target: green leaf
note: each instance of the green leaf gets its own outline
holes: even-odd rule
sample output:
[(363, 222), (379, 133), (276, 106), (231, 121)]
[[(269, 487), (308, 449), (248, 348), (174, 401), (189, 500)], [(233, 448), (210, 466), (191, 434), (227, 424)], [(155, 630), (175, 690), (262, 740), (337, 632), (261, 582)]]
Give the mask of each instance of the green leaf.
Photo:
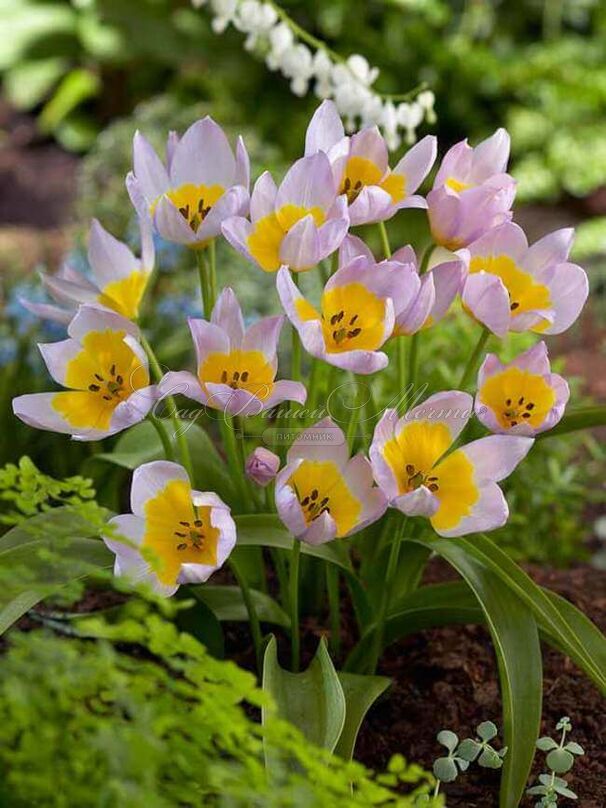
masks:
[(59, 85), (55, 93), (43, 108), (38, 120), (41, 132), (50, 133), (59, 126), (75, 108), (85, 101), (97, 95), (101, 87), (101, 83), (97, 75), (85, 68), (74, 68), (64, 78)]
[(558, 774), (563, 774), (569, 771), (574, 766), (574, 756), (568, 751), (564, 749), (558, 748), (550, 751), (546, 758), (546, 764), (551, 770)]
[[(413, 591), (417, 588), (419, 580), (430, 554), (427, 549), (413, 542), (405, 541), (401, 544), (398, 562), (398, 566), (394, 578), (393, 592), (397, 594), (391, 605), (391, 611), (397, 611), (400, 603)], [(367, 586), (368, 598), (375, 607), (379, 605), (385, 584), (384, 576), (388, 558), (391, 551), (390, 546), (386, 546), (378, 555), (376, 562), (369, 568), (365, 582)]]
[(209, 606), (201, 600), (190, 598), (188, 590), (183, 587), (174, 596), (182, 600), (192, 600), (191, 608), (183, 608), (178, 611), (175, 618), (175, 623), (180, 631), (186, 632), (194, 637), (206, 647), (211, 655), (218, 659), (224, 658), (225, 651), (223, 630), (216, 616)]
[(443, 782), (448, 783), (455, 781), (458, 775), (458, 771), (457, 766), (451, 757), (442, 757), (435, 760), (433, 766), (433, 772), (436, 778)]
[(339, 671), (338, 676), (345, 698), (346, 706), (345, 723), (334, 753), (347, 760), (352, 760), (358, 732), (366, 714), (372, 705), (385, 691), (392, 684), (388, 677), (351, 674)]
[[(197, 489), (214, 491), (227, 502), (233, 501), (234, 495), (234, 488), (226, 470), (226, 466), (209, 436), (199, 425), (184, 423), (185, 435), (189, 447), (194, 469), (195, 485)], [(99, 454), (95, 458), (132, 470), (145, 463), (165, 458), (161, 442), (153, 425), (148, 421), (144, 421), (124, 433), (117, 442), (113, 452)], [(168, 420), (162, 420), (174, 445), (172, 421)], [(178, 450), (175, 455), (178, 459)]]
[(437, 739), (440, 744), (447, 748), (450, 753), (454, 752), (459, 742), (458, 736), (453, 732), (449, 730), (441, 730), (437, 735)]
[(477, 598), (483, 610), (496, 652), (499, 669), (503, 705), (504, 737), (510, 751), (504, 763), (500, 795), (500, 808), (515, 808), (521, 800), (532, 762), (540, 723), (542, 695), (542, 661), (537, 626), (531, 611), (492, 570), (477, 562), (467, 550), (468, 541), (445, 539), (428, 540), (414, 539), (444, 557), (465, 579)]
[(536, 747), (543, 752), (547, 752), (557, 748), (558, 746), (555, 740), (550, 737), (545, 736), (538, 739), (536, 743)]
[(465, 760), (471, 762), (475, 761), (482, 749), (482, 745), (471, 738), (463, 740), (459, 745), (456, 751), (456, 754)]
[(498, 730), (496, 726), (492, 721), (486, 721), (479, 724), (476, 730), (478, 735), (483, 741), (487, 742), (491, 740), (497, 736)]
[(2, 21), (2, 37), (0, 37), (0, 71), (9, 68), (24, 58), (27, 52), (39, 43), (44, 43), (49, 37), (68, 36), (76, 34), (77, 16), (73, 8), (67, 5), (44, 3), (20, 3), (13, 0), (4, 0), (0, 4), (0, 17)]
[(585, 754), (584, 750), (582, 746), (575, 742), (572, 741), (567, 743), (564, 747), (564, 749), (573, 754), (579, 756), (581, 756)]
[(483, 749), (478, 761), (479, 765), (486, 768), (496, 769), (500, 769), (504, 762), (497, 752), (490, 747), (487, 747)]
[[(239, 586), (219, 586), (204, 584), (202, 585), (189, 587), (188, 591), (212, 610), (218, 620), (227, 621), (248, 622), (248, 614)], [(252, 599), (260, 621), (289, 628), (290, 624), (290, 618), (272, 597), (256, 590), (251, 590)]]
[[(246, 514), (235, 517), (239, 546), (262, 546), (286, 549), (290, 551), (293, 545), (293, 539), (276, 514)], [(313, 545), (302, 543), (302, 553), (317, 557), (351, 571), (351, 564), (345, 547), (338, 540), (321, 545)]]
[(567, 655), (591, 678), (602, 691), (606, 693), (606, 639), (592, 622), (566, 600), (537, 586), (517, 564), (488, 537), (479, 534), (470, 539), (462, 538), (458, 540), (460, 547), (495, 573), (532, 611), (539, 626), (550, 639), (550, 643)]
[(569, 410), (555, 427), (538, 435), (536, 439), (543, 439), (564, 434), (575, 431), (606, 425), (606, 405), (578, 408)]
[[(277, 708), (277, 714), (296, 726), (311, 743), (327, 749), (331, 752), (335, 750), (345, 724), (346, 704), (343, 689), (327, 650), (325, 640), (321, 639), (315, 656), (307, 670), (300, 673), (294, 673), (284, 670), (278, 662), (276, 639), (272, 635), (265, 650), (263, 670), (263, 689), (271, 695)], [(262, 712), (262, 720), (264, 724), (271, 719), (272, 712), (265, 708)], [(267, 750), (268, 760), (280, 750)]]
[(19, 109), (30, 109), (40, 103), (47, 95), (55, 84), (65, 73), (67, 63), (62, 57), (49, 57), (49, 58), (20, 62), (11, 67), (4, 75), (4, 90), (10, 102)]

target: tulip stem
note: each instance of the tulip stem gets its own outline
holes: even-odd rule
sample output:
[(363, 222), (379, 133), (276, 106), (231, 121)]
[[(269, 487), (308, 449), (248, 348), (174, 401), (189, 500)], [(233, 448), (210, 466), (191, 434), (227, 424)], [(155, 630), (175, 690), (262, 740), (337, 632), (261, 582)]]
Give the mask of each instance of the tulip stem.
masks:
[(361, 383), (352, 372), (352, 381), (354, 392), (354, 396), (353, 405), (350, 411), (346, 434), (347, 443), (350, 449), (350, 452), (353, 451), (356, 435), (356, 431), (359, 421), (361, 402), (360, 404), (361, 394)]
[(469, 384), (479, 367), (480, 359), (490, 335), (490, 331), (483, 327), (478, 341), (471, 355), (463, 372), (459, 385), (459, 390), (465, 390)]
[[(196, 249), (196, 256), (203, 305), (204, 316), (207, 321), (210, 321), (214, 304), (212, 273), (212, 267), (211, 262), (206, 259), (204, 249)], [(210, 242), (213, 246), (213, 250), (212, 255), (214, 264), (214, 242)]]
[(340, 653), (340, 609), (339, 586), (339, 573), (335, 566), (331, 564), (326, 564), (326, 583), (328, 596), (330, 619), (330, 625), (329, 648), (335, 660), (339, 659)]
[(386, 524), (386, 530), (395, 527), (390, 553), (384, 579), (384, 584), (374, 636), (373, 648), (370, 660), (370, 673), (375, 674), (383, 644), (386, 618), (392, 594), (394, 579), (397, 572), (401, 542), (406, 529), (408, 517), (404, 517), (399, 526), (394, 515), (390, 514)]
[(166, 429), (161, 420), (151, 413), (146, 417), (151, 423), (156, 431), (162, 443), (165, 459), (170, 461), (174, 461), (174, 456), (173, 447)]
[(257, 673), (260, 675), (262, 671), (262, 657), (261, 653), (262, 645), (262, 634), (259, 619), (254, 604), (251, 591), (249, 586), (232, 554), (230, 558), (230, 567), (241, 591), (243, 600), (247, 611), (250, 625), (255, 653)]
[(228, 466), (231, 476), (235, 483), (240, 502), (245, 512), (250, 512), (253, 508), (250, 489), (248, 487), (244, 468), (243, 449), (238, 449), (238, 438), (236, 435), (237, 426), (234, 418), (225, 413), (219, 422), (221, 435), (227, 458)]
[[(416, 379), (418, 359), (419, 337), (419, 332), (415, 332), (410, 338), (408, 357), (408, 371), (407, 386), (410, 391), (411, 396), (414, 401), (414, 388), (416, 384)], [(400, 394), (404, 393), (404, 381), (401, 386)]]
[(294, 538), (291, 555), (290, 574), (290, 592), (291, 628), (291, 666), (294, 673), (299, 672), (300, 662), (299, 610), (299, 570), (300, 564), (301, 540)]
[[(189, 447), (182, 425), (179, 420), (177, 407), (173, 396), (169, 395), (166, 399), (169, 409), (175, 439), (178, 445), (182, 465), (186, 469), (192, 485), (195, 483), (191, 458)], [(149, 359), (152, 375), (156, 383), (159, 383), (163, 375), (161, 367), (152, 347), (144, 335), (140, 333), (140, 341)]]
[(384, 255), (385, 259), (391, 258), (392, 254), (388, 235), (385, 223), (381, 221), (378, 224), (379, 231), (381, 238)]

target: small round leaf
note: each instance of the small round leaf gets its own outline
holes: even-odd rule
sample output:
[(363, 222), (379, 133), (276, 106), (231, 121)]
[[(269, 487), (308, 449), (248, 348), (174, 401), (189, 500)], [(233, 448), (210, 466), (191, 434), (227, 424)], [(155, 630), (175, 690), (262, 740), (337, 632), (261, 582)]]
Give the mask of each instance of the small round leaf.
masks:
[(487, 742), (491, 740), (497, 736), (498, 730), (496, 726), (493, 722), (489, 721), (485, 721), (478, 725), (476, 730), (478, 735), (483, 741)]
[(501, 768), (503, 764), (502, 760), (498, 753), (490, 747), (485, 747), (482, 752), (478, 760), (479, 765), (486, 768), (497, 769)]
[(555, 740), (550, 737), (542, 737), (537, 740), (536, 745), (537, 748), (542, 751), (547, 752), (551, 751), (553, 749), (557, 749), (558, 745)]
[(481, 744), (470, 738), (463, 740), (459, 745), (456, 751), (456, 755), (467, 761), (472, 762), (476, 760), (482, 748)]
[(443, 730), (438, 733), (437, 738), (438, 742), (447, 748), (450, 752), (454, 752), (457, 746), (459, 741), (458, 736), (454, 732), (447, 730)]
[(433, 765), (433, 772), (436, 778), (445, 783), (453, 782), (457, 778), (458, 772), (457, 767), (453, 759), (449, 757), (443, 757), (436, 760)]
[(557, 748), (559, 749), (552, 750), (547, 756), (546, 761), (548, 767), (553, 771), (559, 774), (568, 772), (574, 766), (574, 758), (572, 754), (564, 749)]
[(570, 752), (574, 755), (581, 756), (585, 754), (584, 750), (578, 743), (574, 742), (568, 742), (564, 747), (565, 750)]

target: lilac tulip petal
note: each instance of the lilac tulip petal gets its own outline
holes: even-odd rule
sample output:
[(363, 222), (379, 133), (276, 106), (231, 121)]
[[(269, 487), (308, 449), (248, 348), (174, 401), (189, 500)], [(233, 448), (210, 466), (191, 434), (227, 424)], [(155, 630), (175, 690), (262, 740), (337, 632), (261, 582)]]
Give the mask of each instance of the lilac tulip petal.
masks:
[(587, 299), (589, 292), (589, 285), (586, 273), (580, 266), (570, 263), (563, 263), (546, 269), (537, 274), (537, 282), (545, 284), (549, 287), (553, 310), (554, 319), (542, 333), (548, 334), (558, 334), (568, 329), (577, 319)]
[(476, 256), (485, 257), (494, 257), (505, 255), (513, 260), (515, 264), (520, 264), (528, 249), (527, 239), (522, 229), (516, 223), (508, 222), (491, 230), (469, 245), (469, 251), (472, 258)]
[(234, 292), (230, 287), (225, 287), (217, 299), (211, 318), (211, 323), (226, 332), (229, 338), (232, 350), (241, 347), (244, 334), (244, 322), (240, 305)]
[(550, 364), (548, 354), (547, 347), (544, 341), (540, 341), (523, 353), (517, 356), (511, 364), (530, 373), (541, 375), (545, 375), (550, 373)]
[(226, 239), (233, 247), (250, 261), (255, 262), (255, 260), (251, 255), (248, 248), (248, 239), (252, 231), (252, 225), (248, 220), (242, 217), (232, 217), (222, 222), (221, 230)]
[(246, 417), (258, 415), (266, 409), (266, 403), (267, 399), (262, 399), (244, 389), (233, 389), (228, 384), (206, 382), (206, 387), (208, 394), (208, 406), (222, 411), (235, 416), (241, 416)]
[(213, 206), (208, 214), (202, 222), (196, 232), (196, 238), (199, 242), (204, 243), (221, 234), (223, 221), (236, 216), (240, 217), (248, 213), (249, 197), (247, 192), (243, 186), (233, 186), (225, 192)]
[(67, 310), (50, 304), (36, 303), (27, 300), (23, 298), (19, 297), (19, 303), (29, 312), (43, 319), (58, 323), (66, 326), (72, 319), (74, 314), (74, 310)]
[(572, 248), (575, 233), (573, 228), (563, 228), (547, 235), (534, 243), (529, 249), (522, 264), (523, 268), (533, 274), (537, 274), (549, 266), (566, 262)]
[(169, 186), (169, 178), (165, 167), (148, 140), (138, 131), (134, 134), (133, 145), (133, 158), (134, 174), (148, 205), (168, 190)]
[(389, 362), (388, 356), (384, 353), (380, 351), (353, 350), (348, 352), (338, 353), (325, 353), (321, 358), (328, 363), (336, 367), (362, 375), (370, 375), (386, 368)]
[(295, 401), (302, 405), (307, 401), (307, 391), (304, 385), (300, 382), (288, 380), (279, 380), (274, 383), (271, 394), (263, 402), (264, 409), (269, 409), (284, 401)]
[(116, 433), (128, 428), (144, 420), (157, 401), (160, 397), (160, 393), (157, 385), (151, 385), (134, 391), (126, 400), (119, 403), (113, 413), (110, 425), (110, 429), (112, 433)]
[(353, 157), (358, 156), (370, 160), (379, 170), (382, 176), (388, 171), (388, 152), (385, 140), (376, 126), (372, 126), (364, 129), (352, 135), (350, 141), (350, 155)]
[(295, 271), (303, 271), (311, 268), (320, 260), (319, 237), (318, 230), (310, 214), (297, 222), (283, 239), (279, 251), (280, 261)]
[(168, 197), (164, 196), (158, 202), (155, 208), (153, 217), (154, 225), (159, 234), (166, 240), (172, 242), (188, 246), (196, 243), (197, 237), (187, 221)]
[(403, 175), (405, 179), (405, 190), (406, 196), (410, 196), (417, 190), (428, 174), (434, 164), (437, 154), (437, 140), (435, 136), (428, 135), (423, 138), (411, 148), (407, 152), (397, 164), (391, 173)]
[(179, 464), (168, 461), (154, 461), (140, 466), (134, 471), (131, 489), (131, 510), (136, 516), (145, 517), (145, 506), (148, 501), (158, 495), (171, 482), (176, 480), (191, 483), (186, 470)]
[(470, 515), (462, 519), (455, 527), (446, 530), (434, 528), (439, 535), (446, 537), (456, 537), (469, 534), (494, 530), (504, 525), (508, 521), (509, 509), (502, 492), (496, 483), (488, 482), (480, 488), (478, 501), (474, 505)]
[(330, 417), (326, 417), (311, 427), (307, 428), (296, 437), (287, 454), (287, 460), (289, 464), (297, 460), (324, 461), (332, 461), (339, 469), (343, 469), (349, 458), (349, 449), (344, 432)]
[(397, 429), (398, 433), (410, 423), (417, 421), (426, 421), (433, 424), (443, 424), (448, 428), (451, 438), (451, 443), (455, 441), (468, 422), (473, 412), (473, 401), (472, 396), (465, 392), (455, 390), (442, 392), (432, 395), (421, 404), (413, 408), (399, 421)]
[(227, 188), (234, 184), (236, 167), (235, 159), (227, 138), (219, 125), (208, 116), (192, 124), (182, 137), (175, 151), (171, 165), (171, 183), (176, 187), (190, 183), (210, 185), (217, 184)]
[(349, 207), (349, 214), (352, 226), (374, 223), (387, 220), (393, 216), (397, 209), (393, 202), (390, 194), (378, 186), (364, 186), (361, 191), (353, 203)]
[(273, 213), (275, 208), (276, 197), (278, 189), (269, 171), (265, 171), (258, 179), (254, 186), (250, 202), (250, 209), (251, 219), (253, 223), (260, 219)]
[(281, 332), (285, 319), (283, 315), (263, 318), (252, 325), (248, 328), (243, 338), (242, 345), (242, 349), (246, 351), (260, 351), (271, 361), (275, 357)]
[(416, 254), (411, 245), (405, 245), (394, 252), (390, 260), (405, 264), (411, 264), (417, 272), (418, 270), (418, 263)]
[[(12, 408), (15, 415), (26, 424), (34, 428), (66, 434), (72, 434), (75, 430), (53, 406), (53, 400), (62, 393), (38, 393), (19, 396), (13, 399)], [(93, 430), (95, 438), (101, 433), (97, 430)]]
[(499, 128), (494, 134), (477, 145), (473, 150), (473, 178), (476, 183), (480, 183), (484, 181), (492, 175), (502, 173), (506, 171), (510, 150), (510, 136), (504, 128)]
[[(417, 279), (419, 286), (415, 299), (408, 305), (404, 311), (396, 316), (396, 330), (398, 333), (413, 334), (421, 329), (434, 308), (436, 296), (434, 281), (432, 273), (427, 273), (420, 277), (411, 269), (412, 277)], [(411, 279), (410, 287), (414, 288)]]
[(242, 186), (248, 193), (250, 186), (250, 160), (243, 138), (238, 136), (236, 147), (236, 159), (234, 184)]
[(141, 265), (128, 247), (105, 230), (97, 220), (93, 219), (90, 230), (88, 250), (88, 258), (95, 281), (101, 289), (111, 282), (122, 279), (141, 269)]
[[(112, 517), (107, 524), (112, 528), (111, 534), (116, 536), (116, 538), (111, 538), (105, 535), (102, 537), (106, 545), (115, 555), (133, 559), (139, 557), (139, 550), (136, 548), (142, 544), (145, 531), (145, 520), (132, 514), (125, 514)], [(133, 548), (133, 544), (138, 546)]]
[(330, 163), (325, 153), (319, 152), (313, 155), (299, 159), (291, 166), (279, 188), (276, 198), (276, 205), (278, 209), (289, 204), (300, 206), (308, 209), (317, 206), (324, 210), (329, 209), (336, 195), (336, 188)]
[[(363, 256), (370, 262), (374, 262), (374, 257), (370, 249), (361, 238), (348, 233), (343, 240), (339, 248), (339, 268), (348, 264), (355, 258)], [(394, 256), (394, 260), (399, 260)]]
[(318, 229), (318, 260), (322, 260), (330, 255), (337, 250), (347, 234), (350, 222), (348, 214), (346, 216), (335, 218), (328, 221)]
[(69, 338), (65, 340), (53, 343), (39, 343), (38, 347), (45, 363), (52, 378), (59, 384), (63, 386), (67, 386), (65, 376), (69, 362), (82, 352), (82, 347), (76, 340)]
[(142, 186), (132, 171), (127, 174), (125, 180), (125, 184), (128, 194), (137, 214), (140, 219), (147, 219), (151, 222), (150, 206), (159, 196), (147, 198), (145, 194)]
[(440, 264), (431, 269), (429, 274), (433, 277), (435, 290), (435, 301), (431, 316), (434, 323), (442, 319), (449, 309), (462, 286), (465, 273), (465, 268), (462, 261), (454, 261)]
[(305, 157), (314, 154), (319, 151), (327, 152), (344, 137), (344, 130), (342, 122), (335, 104), (329, 100), (324, 100), (313, 114), (307, 129), (305, 140)]
[(399, 496), (394, 500), (393, 505), (399, 510), (408, 516), (421, 516), (429, 518), (434, 515), (438, 509), (440, 504), (439, 500), (431, 493), (427, 487), (424, 485), (415, 490)]
[(87, 284), (66, 280), (57, 276), (42, 274), (41, 279), (44, 287), (54, 299), (61, 303), (71, 306), (82, 304), (95, 304), (98, 300), (100, 294), (100, 290), (94, 287), (92, 288)]
[(313, 520), (300, 538), (304, 542), (315, 546), (330, 542), (336, 538), (337, 532), (337, 527), (334, 520), (327, 510)]
[(481, 485), (487, 481), (497, 482), (508, 477), (528, 453), (534, 442), (531, 438), (506, 435), (492, 435), (476, 440), (460, 449), (473, 464), (476, 481)]
[(447, 152), (444, 157), (435, 178), (433, 188), (435, 189), (444, 186), (447, 180), (452, 177), (459, 179), (467, 176), (471, 173), (473, 156), (473, 150), (468, 144), (466, 139), (452, 146)]
[(293, 463), (289, 463), (278, 475), (276, 479), (275, 492), (275, 498), (276, 508), (281, 520), (295, 537), (299, 537), (306, 529), (307, 527), (299, 501), (294, 491), (287, 483), (290, 478), (302, 461), (296, 461)]
[(129, 320), (114, 312), (103, 308), (86, 305), (81, 305), (68, 328), (68, 335), (74, 339), (80, 341), (91, 331), (109, 331), (123, 332), (137, 339), (141, 335), (138, 326)]
[(504, 337), (508, 330), (510, 322), (510, 306), (508, 293), (503, 283), (499, 277), (484, 272), (480, 272), (468, 276), (463, 289), (462, 299), (475, 318), (482, 323), (497, 336)]
[(187, 371), (174, 372), (170, 371), (164, 375), (158, 386), (159, 391), (162, 398), (173, 396), (180, 395), (198, 402), (204, 406), (207, 402), (208, 398), (202, 387), (198, 378), (193, 374)]
[[(98, 287), (83, 274), (72, 267), (68, 263), (64, 263), (55, 274), (54, 277), (85, 287), (92, 291), (98, 292)], [(42, 275), (43, 279), (46, 276)]]

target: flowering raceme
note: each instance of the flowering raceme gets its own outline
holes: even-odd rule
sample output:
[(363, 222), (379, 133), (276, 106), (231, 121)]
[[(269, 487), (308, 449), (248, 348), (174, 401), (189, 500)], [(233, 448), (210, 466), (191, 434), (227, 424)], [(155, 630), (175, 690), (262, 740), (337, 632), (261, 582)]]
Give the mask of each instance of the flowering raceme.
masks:
[(197, 375), (184, 371), (166, 373), (159, 386), (160, 391), (164, 396), (180, 393), (200, 403), (233, 415), (255, 415), (286, 400), (298, 401), (302, 405), (306, 399), (306, 389), (300, 382), (283, 380), (275, 381), (277, 366), (277, 344), (284, 320), (283, 316), (264, 318), (245, 330), (241, 309), (232, 289), (226, 287), (221, 294), (213, 310), (211, 321), (189, 318), (189, 324), (196, 353)]
[(279, 188), (275, 184), (269, 172), (264, 172), (257, 181), (252, 192), (250, 207), (251, 222), (241, 216), (228, 219), (223, 225), (223, 233), (232, 246), (267, 272), (276, 272), (283, 264), (296, 272), (309, 270), (336, 250), (347, 233), (349, 222), (346, 196), (339, 196), (328, 158), (323, 152), (296, 161), (286, 174)]
[(509, 155), (510, 143), (509, 135), (504, 129), (500, 129), (473, 149), (466, 140), (459, 142), (447, 152), (437, 173), (432, 189), (427, 197), (428, 214), (431, 231), (435, 243), (452, 250), (467, 246), (487, 231), (511, 219), (511, 208), (515, 195), (515, 180), (505, 172)]
[(464, 304), (472, 315), (498, 336), (503, 336), (509, 331), (531, 331), (547, 334), (558, 334), (569, 328), (579, 315), (589, 293), (587, 275), (582, 268), (568, 261), (575, 231), (569, 228), (553, 232), (529, 247), (525, 234), (519, 226), (513, 223), (507, 223), (490, 231), (469, 246), (470, 257), (469, 272), (462, 294)]
[(68, 339), (55, 343), (38, 345), (52, 378), (69, 391), (23, 395), (13, 399), (13, 410), (22, 421), (36, 428), (69, 434), (79, 440), (97, 440), (119, 432), (143, 420), (151, 409), (158, 396), (157, 388), (149, 383), (148, 360), (137, 339), (140, 331), (133, 323), (114, 313), (88, 305), (82, 305), (68, 327)]
[(295, 537), (309, 544), (320, 544), (355, 533), (382, 516), (387, 506), (387, 501), (382, 491), (374, 486), (371, 467), (367, 458), (360, 454), (351, 458), (344, 433), (329, 417), (301, 433), (288, 451), (286, 466), (280, 471), (276, 479), (275, 501), (279, 516)]
[(67, 324), (71, 321), (79, 305), (84, 303), (97, 304), (114, 311), (129, 319), (137, 319), (141, 302), (154, 266), (154, 248), (150, 225), (145, 217), (140, 221), (141, 247), (141, 260), (137, 259), (128, 247), (105, 230), (97, 220), (93, 220), (89, 235), (88, 260), (92, 271), (93, 281), (66, 265), (54, 275), (41, 275), (44, 286), (61, 307), (22, 300), (22, 304), (31, 312), (43, 318)]
[(508, 506), (497, 482), (507, 477), (527, 454), (533, 443), (532, 438), (494, 435), (477, 440), (458, 449), (450, 450), (474, 411), (470, 394), (456, 391), (435, 394), (400, 418), (394, 409), (387, 409), (375, 429), (370, 456), (375, 479), (386, 495), (391, 505), (409, 516), (423, 516), (429, 519), (434, 530), (440, 535), (450, 537), (492, 530), (505, 524), (508, 516)]
[(289, 319), (300, 335), (301, 341), (308, 353), (335, 366), (361, 374), (371, 374), (387, 366), (387, 355), (379, 350), (393, 333), (396, 315), (394, 301), (398, 300), (403, 305), (409, 303), (417, 290), (418, 278), (412, 267), (386, 261), (382, 267), (365, 256), (360, 256), (335, 272), (329, 279), (322, 293), (320, 312), (303, 297), (286, 268), (279, 270), (277, 281), (278, 294)]
[(325, 100), (316, 111), (309, 125), (306, 136), (305, 151), (306, 156), (322, 151), (328, 155), (339, 192), (347, 197), (350, 220), (353, 226), (388, 220), (401, 208), (423, 208), (427, 206), (423, 197), (413, 195), (429, 172), (436, 158), (436, 137), (427, 136), (409, 150), (393, 169), (389, 170), (387, 146), (377, 127), (369, 127), (351, 136), (345, 136), (344, 128), (334, 103)]
[(569, 385), (560, 375), (551, 372), (546, 344), (541, 341), (506, 365), (502, 364), (494, 354), (487, 355), (479, 371), (475, 404), (475, 411), (479, 420), (492, 432), (532, 436), (552, 428), (562, 417), (570, 395)]
[(202, 248), (221, 233), (222, 222), (229, 217), (247, 215), (249, 200), (248, 192), (250, 171), (248, 155), (242, 137), (238, 138), (235, 157), (223, 130), (208, 116), (190, 126), (181, 139), (174, 132), (169, 135), (166, 150), (166, 166), (160, 159), (150, 144), (140, 132), (135, 133), (133, 145), (134, 171), (127, 176), (127, 186), (133, 203), (140, 217), (151, 217), (156, 230), (164, 239), (194, 248)]
[[(421, 328), (436, 324), (445, 315), (461, 288), (469, 260), (467, 250), (461, 250), (457, 253), (450, 253), (444, 250), (433, 251), (437, 260), (432, 265), (431, 258), (426, 274), (419, 275), (418, 261), (413, 248), (408, 245), (394, 252), (390, 259), (378, 263), (376, 268), (387, 267), (393, 264), (400, 264), (407, 279), (407, 295), (393, 302), (397, 306), (395, 322), (394, 336), (414, 334)], [(347, 235), (339, 249), (339, 266), (342, 267), (358, 256), (365, 256), (370, 263), (375, 261), (373, 254), (365, 243), (357, 236)]]
[(110, 530), (104, 538), (106, 545), (116, 555), (114, 570), (116, 576), (128, 578), (132, 583), (149, 585), (157, 594), (167, 597), (173, 595), (182, 583), (204, 583), (227, 559), (236, 544), (236, 527), (228, 506), (214, 493), (193, 490), (188, 474), (182, 466), (172, 462), (156, 461), (139, 466), (134, 472), (131, 490), (131, 513), (113, 517), (109, 522)]

